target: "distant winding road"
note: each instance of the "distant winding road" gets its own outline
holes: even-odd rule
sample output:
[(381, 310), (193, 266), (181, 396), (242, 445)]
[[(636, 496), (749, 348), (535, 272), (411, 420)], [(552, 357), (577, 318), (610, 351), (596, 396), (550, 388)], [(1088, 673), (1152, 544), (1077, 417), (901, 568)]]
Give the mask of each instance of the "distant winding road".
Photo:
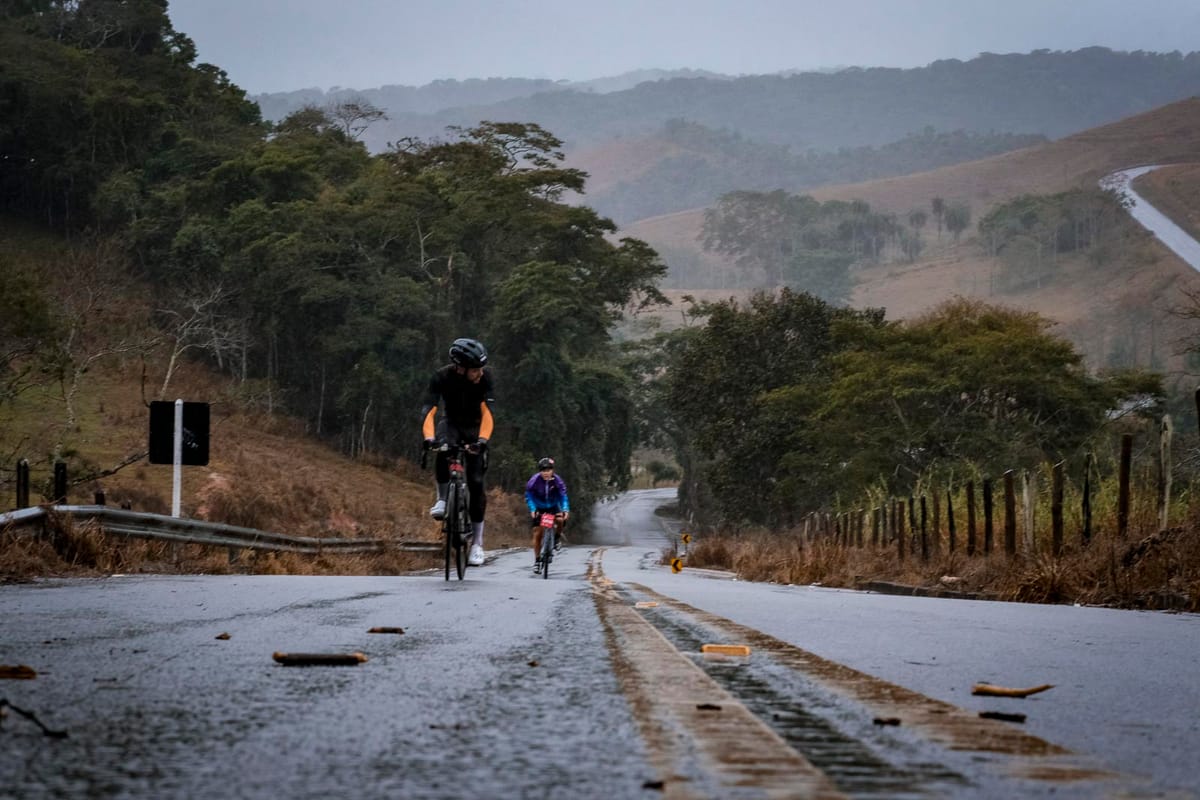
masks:
[(1161, 240), (1164, 244), (1194, 269), (1200, 272), (1200, 243), (1166, 216), (1151, 205), (1132, 188), (1132, 181), (1142, 175), (1167, 165), (1148, 165), (1118, 171), (1104, 177), (1099, 183), (1102, 188), (1123, 193), (1132, 201), (1129, 211), (1135, 220)]

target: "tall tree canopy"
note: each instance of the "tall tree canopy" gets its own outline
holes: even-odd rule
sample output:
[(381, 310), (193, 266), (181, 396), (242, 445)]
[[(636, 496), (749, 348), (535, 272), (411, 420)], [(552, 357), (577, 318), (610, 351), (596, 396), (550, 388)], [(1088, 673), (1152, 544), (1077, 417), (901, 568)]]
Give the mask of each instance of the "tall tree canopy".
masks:
[(679, 461), (684, 468), (683, 501), (707, 520), (786, 524), (806, 512), (860, 501), (869, 489), (906, 493), (933, 471), (947, 473), (967, 467), (998, 471), (1074, 456), (1132, 397), (1162, 397), (1161, 378), (1138, 371), (1091, 376), (1070, 343), (1051, 334), (1049, 322), (1035, 314), (956, 299), (909, 323), (885, 322), (881, 310), (857, 311), (835, 307), (811, 296), (783, 290), (777, 296), (757, 295), (744, 307), (731, 302), (703, 307), (708, 325), (678, 333), (672, 346), (662, 351), (669, 364), (663, 379)]
[[(563, 192), (583, 190), (586, 174), (562, 165), (561, 141), (538, 125), (493, 121), (447, 131), (444, 140), (404, 142), (374, 157), (357, 138), (366, 108), (303, 108), (271, 127), (217, 67), (195, 64), (195, 47), (171, 27), (164, 0), (30, 0), (0, 5), (0, 212), (21, 215), (67, 232), (110, 236), (124, 250), (131, 274), (148, 288), (175, 355), (201, 354), (239, 379), (246, 395), (300, 416), (310, 429), (353, 453), (408, 454), (419, 437), (417, 411), (425, 383), (456, 336), (475, 336), (488, 344), (500, 388), (493, 462), (503, 485), (516, 489), (540, 455), (555, 455), (581, 503), (624, 485), (635, 435), (630, 383), (610, 338), (610, 327), (625, 306), (663, 302), (656, 286), (666, 269), (652, 249), (635, 239), (613, 240), (615, 225), (589, 209), (562, 203)], [(19, 328), (3, 331), (14, 354), (37, 329), (35, 306)], [(184, 330), (201, 307), (204, 324)]]

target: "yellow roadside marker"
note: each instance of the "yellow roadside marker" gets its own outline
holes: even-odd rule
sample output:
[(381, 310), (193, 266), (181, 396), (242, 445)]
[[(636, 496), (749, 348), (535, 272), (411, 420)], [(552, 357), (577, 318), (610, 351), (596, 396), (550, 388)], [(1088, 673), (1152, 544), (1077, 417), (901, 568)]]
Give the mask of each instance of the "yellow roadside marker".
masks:
[(681, 558), (676, 557), (672, 559), (671, 564), (671, 568), (673, 573), (680, 573), (683, 567), (683, 562)]
[(691, 539), (691, 535), (687, 533), (682, 533), (681, 537), (682, 543), (686, 544), (690, 543)]
[(745, 645), (711, 644), (703, 644), (701, 649), (702, 653), (735, 656), (749, 656), (751, 651), (749, 646)]

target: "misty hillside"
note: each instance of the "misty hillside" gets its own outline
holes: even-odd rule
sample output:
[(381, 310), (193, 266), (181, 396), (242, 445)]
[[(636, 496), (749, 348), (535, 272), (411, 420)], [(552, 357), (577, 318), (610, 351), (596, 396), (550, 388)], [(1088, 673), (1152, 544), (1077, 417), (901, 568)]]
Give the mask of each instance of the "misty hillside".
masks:
[(486, 79), (438, 80), (422, 86), (392, 85), (363, 89), (332, 87), (327, 91), (316, 87), (289, 91), (258, 94), (249, 98), (260, 105), (264, 119), (278, 121), (295, 111), (309, 105), (319, 106), (361, 98), (393, 115), (403, 113), (430, 114), (452, 108), (489, 105), (545, 92), (571, 91), (604, 93), (628, 90), (644, 82), (683, 78), (699, 78), (728, 81), (731, 77), (703, 70), (682, 69), (676, 70), (644, 69), (592, 80), (576, 82), (541, 79), (491, 77)]
[(584, 84), (522, 79), (440, 81), (419, 88), (395, 86), (367, 90), (305, 91), (257, 97), (268, 120), (305, 105), (337, 103), (360, 95), (389, 114), (363, 132), (363, 141), (376, 153), (409, 136), (427, 140), (446, 138), (448, 125), (470, 127), (482, 120), (535, 122), (563, 140), (569, 162), (590, 174), (585, 202), (621, 224), (713, 203), (723, 193), (740, 189), (803, 191), (821, 186), (887, 178), (980, 159), (1094, 127), (1200, 93), (1200, 54), (1121, 52), (1095, 47), (1076, 51), (1038, 51), (1026, 54), (984, 54), (968, 61), (944, 60), (916, 69), (875, 68), (731, 78), (712, 74), (647, 70)]
[(1054, 138), (1124, 117), (1200, 93), (1200, 54), (1121, 52), (1095, 47), (1076, 51), (1037, 51), (1026, 54), (984, 54), (968, 61), (944, 60), (916, 69), (854, 68), (832, 74), (804, 73), (791, 76), (753, 76), (727, 80), (686, 78), (642, 83), (628, 90), (601, 94), (570, 90), (543, 92), (484, 105), (467, 106), (428, 114), (388, 109), (391, 119), (371, 128), (365, 139), (373, 150), (406, 136), (429, 138), (443, 135), (447, 125), (472, 125), (483, 119), (537, 122), (574, 148), (616, 137), (650, 133), (671, 119), (686, 119), (714, 129), (728, 129), (762, 142), (789, 146), (799, 152), (887, 144), (930, 126), (939, 131), (1038, 133)]
[(937, 132), (931, 127), (881, 147), (864, 146), (825, 152), (793, 153), (789, 147), (753, 141), (730, 131), (717, 131), (681, 120), (669, 120), (655, 136), (621, 139), (572, 152), (569, 163), (588, 172), (592, 179), (583, 202), (622, 225), (649, 217), (710, 205), (725, 193), (738, 190), (768, 191), (778, 189), (797, 192), (831, 184), (854, 182), (904, 175), (988, 157), (1045, 142), (1046, 138), (1039, 134)]

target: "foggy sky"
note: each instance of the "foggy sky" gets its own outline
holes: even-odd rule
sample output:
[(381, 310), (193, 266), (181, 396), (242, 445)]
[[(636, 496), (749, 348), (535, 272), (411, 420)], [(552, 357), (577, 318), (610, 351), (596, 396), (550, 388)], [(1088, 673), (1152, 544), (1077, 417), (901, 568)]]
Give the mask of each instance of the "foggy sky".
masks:
[(1072, 50), (1097, 44), (1118, 50), (1189, 51), (1200, 49), (1200, 0), (775, 0), (354, 0), (169, 0), (172, 25), (196, 41), (199, 61), (216, 64), (249, 93), (338, 86), (364, 89), (390, 84), (421, 85), (442, 78), (518, 77), (585, 80), (646, 68), (694, 68), (734, 75), (852, 65), (914, 67), (942, 58), (970, 59), (981, 52), (1027, 52), (1035, 49)]

